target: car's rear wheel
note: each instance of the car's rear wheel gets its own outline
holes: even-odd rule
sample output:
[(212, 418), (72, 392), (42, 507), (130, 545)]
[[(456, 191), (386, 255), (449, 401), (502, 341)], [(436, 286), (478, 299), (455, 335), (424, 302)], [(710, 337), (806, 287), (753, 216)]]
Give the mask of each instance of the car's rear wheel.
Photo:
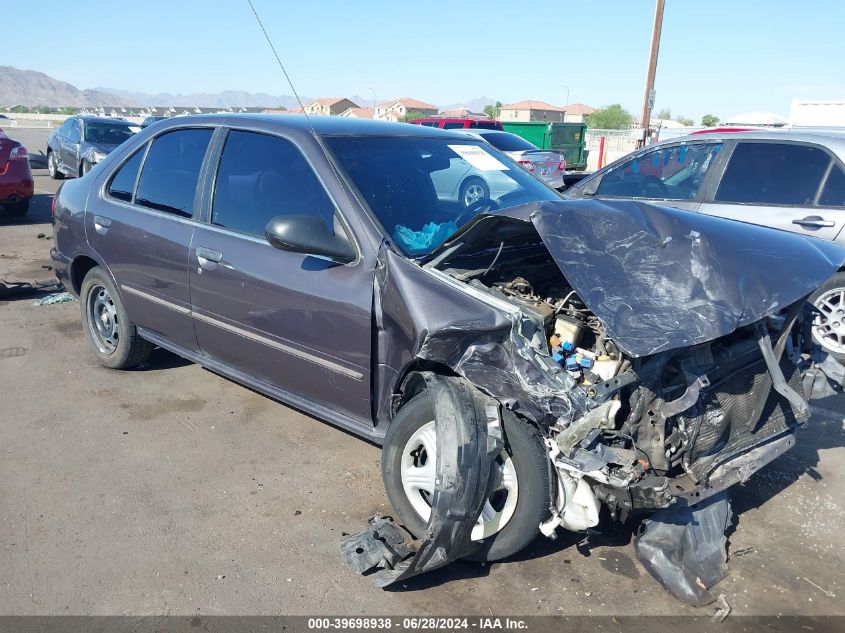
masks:
[[(494, 462), (501, 472), (501, 483), (488, 499), (472, 532), (471, 540), (481, 542), (481, 549), (471, 558), (489, 561), (500, 560), (516, 553), (532, 542), (539, 532), (539, 524), (549, 516), (550, 498), (548, 457), (538, 433), (531, 425), (507, 411), (503, 423), (506, 445)], [(424, 390), (401, 408), (387, 432), (382, 455), (382, 475), (389, 499), (404, 525), (417, 537), (425, 536), (435, 485), (437, 451), (433, 404), (431, 397)]]
[(841, 361), (845, 361), (845, 272), (837, 272), (810, 297), (810, 301), (820, 312), (813, 321), (812, 332), (814, 341), (821, 346), (824, 351)]
[(48, 170), (49, 174), (52, 179), (60, 180), (65, 177), (59, 169), (57, 160), (55, 152), (51, 151), (48, 154)]
[(136, 325), (130, 320), (120, 297), (111, 281), (103, 269), (98, 266), (93, 268), (86, 274), (80, 290), (80, 300), (83, 328), (90, 344), (100, 363), (110, 368), (123, 369), (131, 368), (146, 360), (153, 348), (152, 344), (137, 335)]
[(471, 177), (462, 183), (459, 193), (459, 198), (460, 202), (465, 208), (483, 199), (489, 199), (490, 195), (490, 190), (488, 185), (483, 179), (476, 177)]

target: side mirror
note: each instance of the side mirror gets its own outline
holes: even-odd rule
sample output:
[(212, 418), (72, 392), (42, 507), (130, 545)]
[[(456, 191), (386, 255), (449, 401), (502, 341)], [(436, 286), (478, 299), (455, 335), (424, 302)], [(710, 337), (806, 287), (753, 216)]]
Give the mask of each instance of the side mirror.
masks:
[(339, 263), (348, 263), (354, 261), (357, 256), (356, 251), (346, 238), (332, 234), (324, 221), (316, 216), (306, 215), (293, 215), (289, 216), (276, 216), (269, 221), (265, 229), (265, 235), (269, 243), (274, 247), (282, 250), (310, 255), (327, 257)]

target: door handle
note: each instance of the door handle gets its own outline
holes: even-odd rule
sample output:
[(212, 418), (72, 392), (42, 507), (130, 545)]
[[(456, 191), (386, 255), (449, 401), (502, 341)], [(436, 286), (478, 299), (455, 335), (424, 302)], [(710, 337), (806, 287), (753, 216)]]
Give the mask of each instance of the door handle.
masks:
[(95, 215), (94, 218), (94, 228), (98, 234), (105, 235), (108, 231), (111, 225), (112, 220), (103, 216)]
[(216, 265), (218, 263), (222, 261), (223, 256), (222, 252), (216, 251), (202, 247), (197, 247), (195, 250), (198, 262), (202, 268), (213, 269)]
[(793, 220), (792, 223), (806, 228), (822, 228), (835, 226), (835, 222), (826, 220), (819, 216), (808, 216), (804, 218)]

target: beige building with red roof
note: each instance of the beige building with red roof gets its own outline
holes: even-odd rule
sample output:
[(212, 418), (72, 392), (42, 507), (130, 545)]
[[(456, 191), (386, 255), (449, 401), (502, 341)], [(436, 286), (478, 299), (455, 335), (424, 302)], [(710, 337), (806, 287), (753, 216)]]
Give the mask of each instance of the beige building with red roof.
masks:
[(379, 119), (390, 120), (400, 120), (410, 113), (419, 113), (423, 116), (435, 115), (439, 113), (437, 106), (409, 97), (381, 102), (376, 108), (375, 117)]
[(500, 113), (499, 120), (504, 122), (555, 121), (564, 121), (565, 109), (542, 101), (526, 100), (503, 106)]
[(585, 122), (588, 116), (596, 111), (596, 109), (582, 103), (573, 103), (575, 104), (570, 104), (563, 107), (564, 113), (564, 121), (569, 122)]
[(349, 108), (338, 116), (351, 118), (374, 119), (374, 111), (372, 108), (359, 107)]
[(341, 97), (325, 97), (317, 99), (303, 108), (307, 114), (322, 115), (338, 115), (350, 108), (356, 108), (360, 106), (347, 98)]

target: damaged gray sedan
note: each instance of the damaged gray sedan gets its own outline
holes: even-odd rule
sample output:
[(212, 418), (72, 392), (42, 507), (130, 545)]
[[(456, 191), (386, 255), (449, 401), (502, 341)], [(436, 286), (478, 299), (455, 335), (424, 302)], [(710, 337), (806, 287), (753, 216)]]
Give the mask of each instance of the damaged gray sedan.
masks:
[[(106, 158), (101, 169), (62, 187), (55, 206), (56, 246), (52, 252), (59, 278), (81, 298), (83, 327), (95, 353), (109, 367), (126, 368), (143, 361), (155, 344), (383, 445), (382, 472), (386, 490), (400, 520), (420, 542), (410, 544), (396, 523), (377, 517), (369, 530), (343, 543), (347, 561), (361, 571), (376, 567), (378, 584), (388, 584), (460, 559), (499, 560), (520, 551), (541, 533), (552, 538), (558, 529), (581, 531), (598, 525), (603, 506), (615, 520), (678, 508), (694, 513), (789, 449), (808, 414), (801, 374), (811, 343), (806, 298), (843, 264), (845, 252), (834, 244), (771, 229), (634, 202), (566, 201), (493, 148), (469, 137), (421, 127), (328, 117), (214, 116), (171, 121), (146, 129)], [(649, 568), (678, 596), (683, 580), (668, 580), (655, 552)], [(490, 194), (467, 201), (457, 192), (482, 182)], [(723, 511), (707, 520), (724, 528)]]

